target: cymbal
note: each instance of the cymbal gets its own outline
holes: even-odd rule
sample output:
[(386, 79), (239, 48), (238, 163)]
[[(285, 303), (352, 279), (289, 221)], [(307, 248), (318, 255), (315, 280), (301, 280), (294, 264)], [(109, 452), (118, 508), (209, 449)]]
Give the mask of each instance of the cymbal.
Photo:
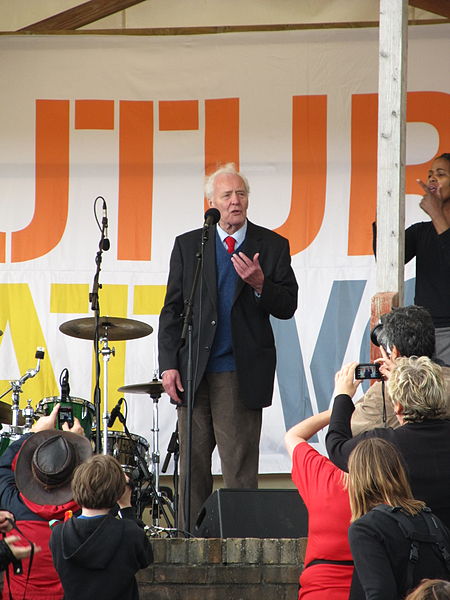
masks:
[[(0, 422), (7, 424), (12, 424), (12, 410), (11, 405), (5, 402), (0, 401)], [(25, 425), (25, 420), (21, 413), (20, 415), (19, 413), (18, 422), (19, 425)]]
[[(106, 338), (110, 341), (114, 341), (134, 339), (144, 337), (150, 334), (153, 330), (151, 326), (143, 322), (131, 319), (104, 316), (99, 318), (99, 338)], [(95, 317), (88, 317), (86, 318), (81, 318), (68, 321), (60, 325), (59, 329), (63, 333), (70, 336), (83, 339), (94, 340), (95, 328)]]
[(161, 381), (157, 380), (153, 380), (147, 383), (136, 384), (126, 385), (119, 388), (118, 387), (118, 391), (132, 393), (140, 394), (159, 395), (164, 392), (164, 389)]

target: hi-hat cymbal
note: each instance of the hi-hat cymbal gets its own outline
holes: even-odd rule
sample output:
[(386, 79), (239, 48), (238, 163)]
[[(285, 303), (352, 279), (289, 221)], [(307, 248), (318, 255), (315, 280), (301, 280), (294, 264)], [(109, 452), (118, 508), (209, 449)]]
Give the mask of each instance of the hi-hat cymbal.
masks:
[(157, 380), (154, 380), (146, 383), (126, 385), (119, 388), (118, 387), (118, 391), (132, 393), (140, 394), (159, 395), (164, 392), (164, 389), (161, 381)]
[[(144, 337), (150, 334), (153, 330), (151, 326), (143, 322), (131, 319), (104, 316), (99, 318), (99, 325), (98, 330), (99, 334), (99, 338), (106, 338), (110, 341), (114, 341), (134, 339)], [(95, 317), (88, 317), (68, 321), (60, 325), (59, 329), (63, 333), (70, 336), (83, 339), (94, 340), (95, 334)]]
[[(7, 424), (12, 424), (12, 409), (11, 405), (5, 402), (0, 401), (0, 422)], [(18, 421), (18, 425), (24, 425), (25, 421), (24, 417), (19, 413)]]

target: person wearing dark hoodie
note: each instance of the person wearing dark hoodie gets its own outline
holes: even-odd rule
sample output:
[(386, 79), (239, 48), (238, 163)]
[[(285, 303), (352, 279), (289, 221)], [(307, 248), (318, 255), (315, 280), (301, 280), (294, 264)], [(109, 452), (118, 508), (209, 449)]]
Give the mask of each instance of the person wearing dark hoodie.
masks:
[[(118, 461), (114, 457), (107, 455), (95, 455), (76, 469), (72, 483), (73, 498), (82, 507), (81, 515), (67, 520), (54, 526), (50, 541), (54, 564), (59, 575), (65, 592), (64, 600), (77, 600), (81, 598), (100, 600), (138, 600), (139, 594), (135, 575), (138, 570), (147, 567), (153, 560), (153, 552), (142, 523), (137, 520), (135, 512), (131, 505), (131, 488)], [(119, 504), (118, 518), (110, 511)]]
[(29, 547), (32, 543), (40, 547), (40, 553), (33, 552), (29, 558), (22, 559), (22, 573), (18, 573), (12, 562), (8, 567), (4, 581), (3, 598), (17, 600), (62, 600), (64, 593), (60, 580), (54, 567), (49, 546), (50, 531), (49, 522), (54, 519), (63, 519), (68, 511), (76, 512), (80, 507), (72, 500), (71, 481), (75, 467), (93, 454), (90, 441), (84, 437), (84, 432), (77, 418), (69, 432), (67, 423), (62, 426), (68, 430), (60, 431), (55, 429), (56, 419), (59, 408), (58, 403), (51, 414), (40, 418), (33, 426), (31, 431), (12, 443), (0, 458), (0, 507), (16, 516), (14, 524), (19, 540), (14, 544)]

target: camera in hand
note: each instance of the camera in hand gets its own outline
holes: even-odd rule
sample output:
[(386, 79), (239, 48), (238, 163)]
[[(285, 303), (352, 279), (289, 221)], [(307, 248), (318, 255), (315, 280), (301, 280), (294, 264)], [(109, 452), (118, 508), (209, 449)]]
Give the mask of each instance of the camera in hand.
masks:
[(67, 422), (70, 428), (74, 425), (73, 408), (70, 406), (60, 406), (58, 413), (58, 417), (57, 421), (58, 429), (62, 429), (63, 423)]
[(381, 379), (382, 376), (379, 370), (379, 365), (374, 363), (363, 363), (356, 366), (355, 371), (355, 379), (361, 380), (364, 379)]

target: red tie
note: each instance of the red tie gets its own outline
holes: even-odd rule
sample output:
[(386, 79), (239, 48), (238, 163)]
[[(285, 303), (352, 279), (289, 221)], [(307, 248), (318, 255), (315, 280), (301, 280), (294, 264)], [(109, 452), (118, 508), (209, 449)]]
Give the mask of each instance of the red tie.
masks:
[(233, 253), (234, 251), (236, 240), (235, 238), (231, 236), (227, 236), (224, 240), (227, 246), (228, 253)]

